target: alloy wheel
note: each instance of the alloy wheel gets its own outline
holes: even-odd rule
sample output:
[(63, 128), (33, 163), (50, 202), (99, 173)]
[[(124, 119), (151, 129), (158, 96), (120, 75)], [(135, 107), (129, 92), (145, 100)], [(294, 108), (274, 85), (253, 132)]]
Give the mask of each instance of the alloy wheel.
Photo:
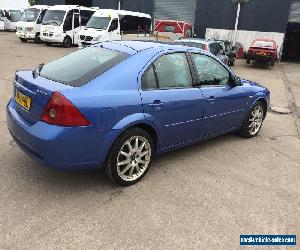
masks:
[(260, 129), (262, 125), (264, 113), (263, 108), (261, 105), (257, 105), (252, 111), (249, 117), (249, 134), (251, 135), (255, 135)]
[(142, 136), (133, 136), (125, 142), (122, 146), (118, 154), (117, 159), (117, 172), (120, 178), (125, 181), (133, 181), (139, 178), (147, 169), (149, 165), (151, 157), (151, 148), (150, 144), (146, 138)]

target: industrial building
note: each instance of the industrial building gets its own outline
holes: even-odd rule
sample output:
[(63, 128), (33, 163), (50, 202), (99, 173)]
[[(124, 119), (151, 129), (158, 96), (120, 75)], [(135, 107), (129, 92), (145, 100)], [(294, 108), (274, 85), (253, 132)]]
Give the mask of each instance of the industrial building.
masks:
[[(230, 0), (133, 0), (39, 0), (39, 4), (55, 5), (56, 4), (73, 4), (85, 6), (95, 6), (108, 9), (116, 9), (120, 8), (126, 10), (142, 12), (150, 14), (155, 19), (163, 19), (182, 20), (192, 23), (194, 27), (194, 34), (198, 37), (204, 37), (212, 34), (218, 38), (226, 38), (232, 41), (232, 31), (235, 25), (237, 9), (236, 1)], [(258, 36), (274, 37), (284, 55), (293, 57), (300, 54), (300, 0), (250, 0), (249, 2), (242, 4), (239, 19), (238, 30), (241, 31), (238, 35), (237, 41), (244, 45), (246, 50), (251, 39)]]

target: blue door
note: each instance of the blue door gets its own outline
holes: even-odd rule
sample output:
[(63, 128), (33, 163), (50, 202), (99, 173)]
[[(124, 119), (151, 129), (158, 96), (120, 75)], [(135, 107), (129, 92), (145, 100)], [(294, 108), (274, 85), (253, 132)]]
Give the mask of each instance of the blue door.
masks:
[(205, 101), (204, 108), (204, 114), (201, 133), (205, 135), (210, 135), (239, 127), (245, 116), (245, 108), (247, 104), (247, 96), (246, 92), (242, 86), (234, 86), (230, 84), (231, 78), (230, 72), (221, 64), (216, 60), (206, 55), (196, 54), (192, 54), (192, 57), (195, 64), (202, 93)]
[(185, 53), (174, 53), (170, 54), (166, 54), (158, 58), (145, 72), (142, 79), (142, 88), (141, 92), (144, 110), (146, 118), (153, 121), (157, 125), (160, 132), (160, 148), (165, 148), (173, 146), (177, 144), (189, 141), (199, 137), (199, 129), (203, 116), (203, 110), (204, 102), (201, 90), (197, 87), (193, 86), (193, 82), (189, 64)]

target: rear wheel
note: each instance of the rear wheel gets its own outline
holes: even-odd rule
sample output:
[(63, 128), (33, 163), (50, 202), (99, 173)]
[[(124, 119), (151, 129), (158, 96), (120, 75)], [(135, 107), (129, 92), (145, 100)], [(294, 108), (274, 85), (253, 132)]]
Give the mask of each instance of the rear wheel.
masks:
[(239, 131), (240, 135), (242, 135), (244, 137), (251, 138), (257, 136), (262, 126), (265, 115), (265, 111), (266, 113), (263, 103), (260, 101), (258, 101), (252, 108), (243, 123)]
[(247, 64), (250, 64), (250, 59), (247, 59)]
[(66, 36), (63, 41), (63, 47), (68, 48), (72, 45), (72, 41), (70, 37), (68, 36)]
[(271, 61), (271, 65), (272, 67), (276, 64), (275, 63), (274, 61)]
[(20, 41), (24, 43), (27, 42), (27, 39), (23, 38), (20, 38)]
[(119, 184), (123, 186), (128, 186), (136, 183), (142, 179), (150, 168), (153, 152), (153, 141), (151, 137), (148, 132), (142, 129), (138, 128), (134, 128), (124, 132), (117, 140), (112, 147), (107, 160), (106, 165), (106, 172), (109, 177), (114, 181)]

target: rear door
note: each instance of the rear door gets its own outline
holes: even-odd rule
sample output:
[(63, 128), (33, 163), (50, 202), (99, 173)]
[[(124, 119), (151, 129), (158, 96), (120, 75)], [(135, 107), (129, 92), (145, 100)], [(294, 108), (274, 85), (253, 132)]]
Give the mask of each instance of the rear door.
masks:
[(233, 86), (230, 84), (231, 78), (230, 72), (220, 63), (212, 57), (205, 55), (194, 53), (192, 55), (197, 73), (199, 84), (204, 97), (204, 115), (202, 127), (202, 134), (210, 135), (237, 127), (241, 124), (245, 115), (248, 97), (243, 87), (244, 86)]
[(203, 96), (200, 89), (193, 86), (193, 76), (191, 72), (188, 58), (186, 54), (182, 52), (161, 55), (144, 73), (142, 80), (142, 88), (141, 92), (144, 110), (146, 118), (154, 122), (159, 127), (161, 143), (160, 147), (165, 148), (174, 145), (192, 140), (199, 137), (200, 127), (203, 115), (203, 109), (204, 103)]

